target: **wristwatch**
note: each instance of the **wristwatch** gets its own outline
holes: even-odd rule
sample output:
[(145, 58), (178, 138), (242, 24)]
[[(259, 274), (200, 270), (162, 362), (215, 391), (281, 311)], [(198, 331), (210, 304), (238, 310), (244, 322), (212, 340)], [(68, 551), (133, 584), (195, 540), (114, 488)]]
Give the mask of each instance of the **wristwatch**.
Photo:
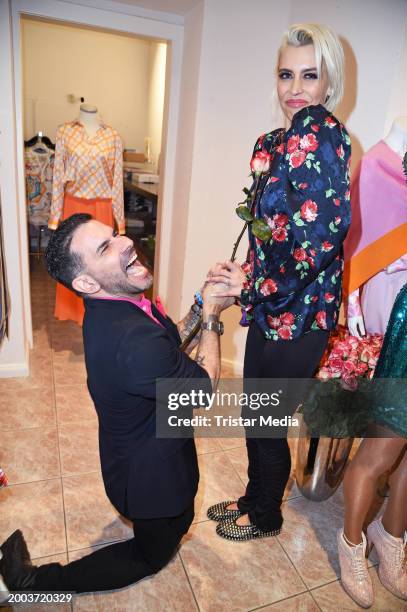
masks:
[(207, 321), (201, 323), (201, 329), (204, 330), (213, 331), (219, 335), (220, 337), (224, 332), (224, 327), (223, 322), (219, 321), (219, 318), (215, 315), (209, 315)]

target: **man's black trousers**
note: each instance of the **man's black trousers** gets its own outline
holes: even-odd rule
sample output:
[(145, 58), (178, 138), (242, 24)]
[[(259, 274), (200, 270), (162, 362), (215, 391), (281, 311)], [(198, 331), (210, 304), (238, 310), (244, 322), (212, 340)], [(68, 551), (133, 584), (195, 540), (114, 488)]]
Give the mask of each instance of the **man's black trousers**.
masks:
[(137, 519), (133, 520), (134, 538), (104, 547), (78, 560), (64, 566), (57, 563), (47, 564), (39, 567), (36, 576), (34, 586), (30, 589), (40, 591), (63, 591), (79, 593), (117, 589), (132, 584), (145, 577), (154, 574), (164, 567), (171, 559), (175, 553), (183, 535), (187, 533), (194, 516), (194, 507), (192, 503), (181, 515), (175, 517), (144, 520)]

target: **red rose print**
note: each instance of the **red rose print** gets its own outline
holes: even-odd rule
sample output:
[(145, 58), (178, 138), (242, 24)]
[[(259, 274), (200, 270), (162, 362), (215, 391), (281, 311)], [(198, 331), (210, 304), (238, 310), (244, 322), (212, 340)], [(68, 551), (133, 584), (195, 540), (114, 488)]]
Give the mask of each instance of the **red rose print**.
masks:
[(284, 326), (290, 326), (294, 324), (295, 318), (293, 314), (289, 312), (286, 312), (281, 315), (280, 316), (281, 324)]
[(318, 147), (318, 142), (314, 134), (310, 133), (303, 136), (300, 142), (300, 145), (303, 150), (307, 152), (311, 152), (315, 151)]
[(282, 242), (286, 240), (288, 234), (286, 229), (284, 228), (278, 227), (272, 231), (272, 239), (278, 241), (278, 242)]
[(265, 138), (267, 134), (268, 133), (265, 133), (261, 135), (258, 140), (257, 145), (258, 148), (261, 149)]
[(313, 296), (311, 299), (312, 302), (314, 303), (318, 301), (318, 296)]
[(311, 128), (314, 132), (318, 132), (320, 128), (319, 127), (317, 124), (313, 124), (312, 123)]
[(286, 270), (284, 266), (281, 266), (279, 272), (280, 270), (280, 274), (285, 274)]
[(290, 155), (290, 164), (293, 168), (297, 168), (303, 164), (306, 158), (306, 153), (303, 151), (299, 149), (298, 148), (295, 152)]
[(289, 326), (281, 326), (277, 331), (277, 332), (281, 339), (288, 340), (292, 338), (292, 334), (291, 329)]
[(307, 259), (307, 255), (306, 251), (302, 248), (298, 248), (294, 250), (293, 256), (296, 261), (304, 261)]
[(276, 148), (276, 152), (281, 153), (279, 154), (284, 154), (285, 150), (284, 149), (284, 143), (282, 143), (277, 147)]
[(336, 150), (336, 152), (338, 156), (340, 159), (344, 159), (344, 150), (342, 145), (340, 145)]
[(318, 207), (316, 203), (310, 199), (305, 201), (301, 208), (300, 212), (301, 218), (309, 222), (315, 221), (318, 215), (317, 210), (318, 212)]
[(319, 311), (316, 315), (316, 320), (318, 327), (322, 329), (326, 329), (327, 328), (326, 321), (326, 312), (324, 311)]
[(325, 296), (325, 300), (327, 303), (331, 303), (335, 298), (336, 297), (332, 294), (328, 292), (326, 292), (324, 298)]
[(306, 261), (307, 261), (311, 268), (314, 268), (315, 266), (314, 259), (311, 257), (307, 257)]
[(331, 117), (327, 117), (325, 121), (325, 125), (331, 128), (335, 127), (337, 125), (336, 121), (332, 118)]
[(289, 223), (289, 219), (287, 215), (282, 213), (281, 214), (277, 214), (273, 216), (273, 220), (275, 224), (276, 227), (284, 227)]
[(301, 183), (298, 185), (299, 189), (306, 189), (308, 187), (308, 183)]
[(346, 200), (350, 200), (350, 190), (347, 190), (345, 193), (345, 198)]
[(277, 292), (277, 284), (274, 280), (270, 279), (265, 279), (261, 285), (260, 287), (260, 291), (262, 295), (267, 296), (273, 293)]
[(300, 142), (300, 138), (299, 135), (295, 135), (295, 136), (290, 137), (287, 143), (287, 152), (289, 153), (293, 153), (298, 147)]
[(268, 324), (272, 329), (276, 329), (280, 327), (280, 318), (278, 317), (274, 317), (270, 315), (267, 315), (267, 320)]
[(340, 200), (337, 198), (336, 197), (333, 201), (336, 206), (340, 206)]
[(280, 179), (276, 177), (271, 176), (268, 180), (268, 182), (273, 183), (278, 182)]
[(335, 223), (335, 225), (337, 225), (341, 223), (341, 217), (337, 216), (334, 221)]
[(322, 251), (324, 252), (328, 252), (334, 248), (332, 244), (327, 241), (324, 241), (322, 244)]
[(251, 168), (252, 172), (257, 173), (264, 173), (269, 171), (271, 160), (271, 155), (262, 149), (261, 151), (256, 151), (250, 163)]
[(314, 248), (310, 248), (309, 251), (310, 255), (314, 257), (315, 257), (316, 254), (316, 250)]

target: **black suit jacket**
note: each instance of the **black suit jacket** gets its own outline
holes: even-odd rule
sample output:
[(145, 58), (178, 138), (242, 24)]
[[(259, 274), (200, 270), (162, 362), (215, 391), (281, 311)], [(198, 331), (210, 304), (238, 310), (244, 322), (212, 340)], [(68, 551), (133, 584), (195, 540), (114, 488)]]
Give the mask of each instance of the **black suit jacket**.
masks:
[(199, 475), (194, 439), (156, 439), (156, 378), (206, 378), (205, 384), (210, 384), (207, 372), (185, 354), (179, 350), (180, 339), (176, 325), (168, 318), (164, 318), (153, 305), (153, 314), (165, 327), (158, 325), (138, 307), (126, 301), (95, 299), (85, 299), (85, 313), (83, 332), (88, 385), (99, 419), (99, 444), (103, 478), (107, 495), (118, 511), (126, 517), (143, 519), (175, 516), (183, 512), (192, 502), (197, 490)]

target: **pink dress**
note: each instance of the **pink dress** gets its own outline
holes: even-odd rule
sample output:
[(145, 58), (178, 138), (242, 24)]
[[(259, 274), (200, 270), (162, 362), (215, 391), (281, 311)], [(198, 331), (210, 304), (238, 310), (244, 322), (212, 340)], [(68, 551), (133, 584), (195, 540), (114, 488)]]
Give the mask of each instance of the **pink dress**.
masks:
[[(402, 158), (382, 140), (368, 151), (362, 159), (359, 169), (353, 178), (351, 187), (352, 219), (350, 230), (345, 243), (345, 266), (356, 259), (348, 285), (349, 299), (348, 316), (359, 316), (361, 307), (367, 333), (385, 333), (392, 308), (398, 293), (407, 281), (407, 254), (407, 244), (406, 231), (400, 235), (396, 235), (397, 228), (407, 228), (407, 188), (403, 172)], [(369, 257), (357, 262), (360, 253), (369, 251)], [(360, 305), (357, 297), (359, 293)]]

